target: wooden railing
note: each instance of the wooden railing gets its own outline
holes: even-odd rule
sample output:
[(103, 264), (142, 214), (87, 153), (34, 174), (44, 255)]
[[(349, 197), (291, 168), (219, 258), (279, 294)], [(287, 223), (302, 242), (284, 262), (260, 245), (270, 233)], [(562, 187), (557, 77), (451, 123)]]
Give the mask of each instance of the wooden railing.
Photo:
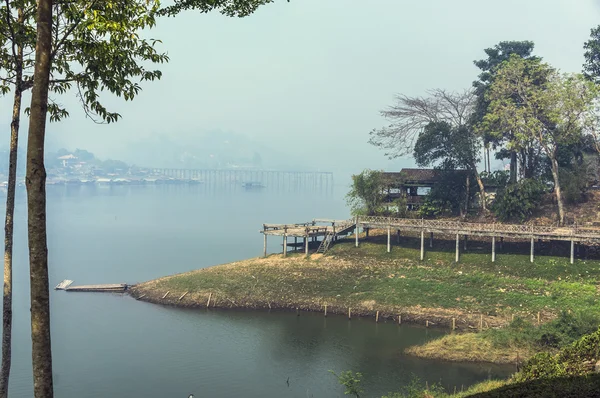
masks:
[(374, 216), (364, 216), (359, 218), (359, 224), (385, 228), (389, 227), (394, 228), (402, 228), (444, 231), (455, 233), (464, 233), (473, 232), (499, 236), (503, 234), (527, 236), (555, 236), (600, 239), (600, 228), (583, 227), (579, 225), (565, 226), (542, 226), (519, 224), (479, 223), (468, 223), (456, 221), (432, 220), (397, 218)]

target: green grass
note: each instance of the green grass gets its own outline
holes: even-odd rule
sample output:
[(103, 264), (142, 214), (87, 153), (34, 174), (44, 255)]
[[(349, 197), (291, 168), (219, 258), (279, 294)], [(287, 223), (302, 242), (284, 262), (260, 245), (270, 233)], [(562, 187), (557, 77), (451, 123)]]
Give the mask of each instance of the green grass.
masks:
[(394, 315), (407, 308), (439, 309), (467, 314), (482, 314), (495, 318), (498, 324), (508, 324), (513, 314), (535, 322), (539, 311), (543, 322), (554, 318), (563, 310), (579, 311), (583, 309), (600, 312), (600, 294), (598, 290), (600, 279), (600, 262), (596, 260), (578, 260), (572, 266), (566, 257), (537, 256), (534, 264), (530, 263), (528, 253), (518, 253), (519, 247), (507, 243), (504, 250), (498, 252), (496, 263), (491, 262), (488, 242), (469, 242), (470, 249), (462, 254), (458, 264), (454, 263), (454, 242), (435, 240), (435, 250), (426, 251), (425, 261), (419, 261), (419, 244), (417, 239), (403, 238), (400, 246), (395, 244), (390, 254), (386, 252), (385, 237), (374, 237), (355, 248), (353, 240), (342, 241), (332, 247), (325, 257), (312, 256), (308, 261), (301, 254), (290, 255), (285, 260), (278, 255), (214, 267), (152, 281), (139, 287), (162, 292), (190, 292), (190, 300), (195, 293), (201, 295), (216, 294), (222, 304), (224, 299), (238, 306), (254, 306), (271, 305), (308, 307), (327, 303), (332, 307), (350, 307), (367, 311), (379, 310)]
[(537, 256), (534, 263), (530, 262), (528, 253), (518, 253), (523, 247), (506, 244), (504, 252), (497, 252), (497, 261), (492, 264), (489, 243), (482, 242), (470, 242), (468, 252), (462, 253), (458, 265), (454, 261), (454, 242), (435, 241), (436, 250), (427, 250), (424, 263), (419, 261), (419, 243), (417, 239), (403, 238), (400, 248), (396, 243), (390, 253), (386, 253), (384, 237), (377, 237), (375, 242), (365, 242), (355, 249), (349, 241), (333, 246), (329, 254), (366, 260), (375, 259), (386, 267), (377, 267), (378, 272), (396, 271), (394, 277), (384, 280), (371, 273), (368, 280), (377, 280), (377, 289), (373, 291), (376, 300), (387, 299), (397, 293), (408, 296), (413, 303), (425, 306), (436, 306), (446, 308), (459, 308), (492, 314), (509, 313), (527, 313), (548, 312), (556, 314), (563, 309), (576, 310), (594, 308), (600, 310), (600, 297), (597, 286), (600, 281), (600, 262), (596, 260), (578, 260), (571, 266), (568, 257)]

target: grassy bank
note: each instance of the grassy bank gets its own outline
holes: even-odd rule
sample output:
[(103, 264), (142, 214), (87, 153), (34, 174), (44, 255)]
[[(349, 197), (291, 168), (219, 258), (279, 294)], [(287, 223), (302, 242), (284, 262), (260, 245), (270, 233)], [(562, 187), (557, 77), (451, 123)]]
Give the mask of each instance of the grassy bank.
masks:
[[(284, 257), (277, 255), (232, 263), (150, 281), (133, 287), (132, 296), (155, 303), (191, 307), (206, 307), (210, 296), (210, 307), (231, 308), (324, 310), (326, 304), (330, 313), (347, 314), (350, 307), (353, 316), (374, 316), (379, 310), (381, 319), (395, 319), (401, 314), (402, 321), (450, 327), (454, 317), (457, 328), (465, 330), (478, 330), (481, 321), (485, 330), (507, 325), (515, 317), (537, 323), (538, 312), (542, 323), (555, 319), (561, 311), (600, 310), (600, 263), (596, 260), (578, 260), (571, 266), (567, 257), (537, 256), (534, 264), (529, 263), (528, 246), (506, 242), (503, 250), (498, 252), (497, 261), (492, 264), (488, 242), (470, 242), (468, 251), (462, 254), (460, 264), (454, 264), (454, 242), (435, 241), (435, 250), (427, 251), (424, 262), (419, 261), (418, 240), (403, 236), (400, 247), (396, 243), (391, 253), (386, 252), (385, 237), (375, 237), (355, 248), (353, 241), (341, 242), (331, 248), (326, 256), (313, 255), (307, 260), (301, 254)], [(450, 356), (457, 342), (445, 343), (450, 348), (442, 357), (459, 360), (470, 359), (497, 362), (514, 362), (517, 350), (502, 356), (482, 344), (481, 355), (467, 358), (465, 354)], [(464, 352), (472, 351), (473, 340), (463, 340)], [(552, 254), (560, 254), (561, 245), (554, 245)], [(519, 355), (526, 357), (531, 354), (519, 348)], [(462, 339), (474, 339), (473, 335), (468, 335)]]

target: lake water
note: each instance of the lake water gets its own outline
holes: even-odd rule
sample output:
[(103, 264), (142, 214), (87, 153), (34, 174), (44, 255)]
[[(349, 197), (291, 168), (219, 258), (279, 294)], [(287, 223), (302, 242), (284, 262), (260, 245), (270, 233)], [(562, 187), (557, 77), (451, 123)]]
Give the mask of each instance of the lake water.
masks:
[[(191, 392), (197, 397), (344, 397), (343, 389), (328, 371), (354, 370), (364, 374), (365, 397), (375, 397), (400, 389), (414, 374), (430, 383), (439, 382), (450, 388), (466, 386), (489, 377), (505, 376), (510, 369), (488, 365), (443, 363), (416, 359), (402, 355), (402, 348), (441, 335), (442, 331), (375, 322), (371, 319), (354, 319), (349, 322), (343, 317), (273, 312), (182, 310), (139, 302), (125, 295), (90, 293), (70, 293), (52, 290), (51, 296), (52, 338), (56, 397), (107, 397), (186, 398)], [(338, 187), (327, 193), (274, 192), (269, 190), (215, 189), (205, 186), (158, 185), (102, 187), (55, 186), (48, 188), (48, 229), (50, 284), (54, 286), (63, 279), (72, 279), (77, 284), (112, 283), (135, 283), (162, 276), (262, 255), (262, 236), (258, 232), (263, 223), (287, 223), (308, 221), (314, 218), (349, 218), (343, 197), (346, 187)], [(14, 265), (14, 306), (13, 363), (10, 391), (12, 397), (32, 397), (25, 193), (21, 191), (17, 200)], [(270, 242), (270, 252), (280, 250), (280, 242)]]

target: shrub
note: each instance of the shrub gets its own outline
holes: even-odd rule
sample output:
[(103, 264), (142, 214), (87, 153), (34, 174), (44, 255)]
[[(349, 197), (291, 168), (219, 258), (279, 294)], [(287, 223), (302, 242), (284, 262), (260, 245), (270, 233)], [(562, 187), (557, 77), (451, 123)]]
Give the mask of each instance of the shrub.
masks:
[(528, 219), (536, 208), (540, 205), (543, 195), (546, 189), (544, 184), (538, 180), (532, 179), (524, 179), (516, 183), (508, 185), (499, 191), (491, 207), (492, 211), (501, 221), (516, 220), (522, 222)]

